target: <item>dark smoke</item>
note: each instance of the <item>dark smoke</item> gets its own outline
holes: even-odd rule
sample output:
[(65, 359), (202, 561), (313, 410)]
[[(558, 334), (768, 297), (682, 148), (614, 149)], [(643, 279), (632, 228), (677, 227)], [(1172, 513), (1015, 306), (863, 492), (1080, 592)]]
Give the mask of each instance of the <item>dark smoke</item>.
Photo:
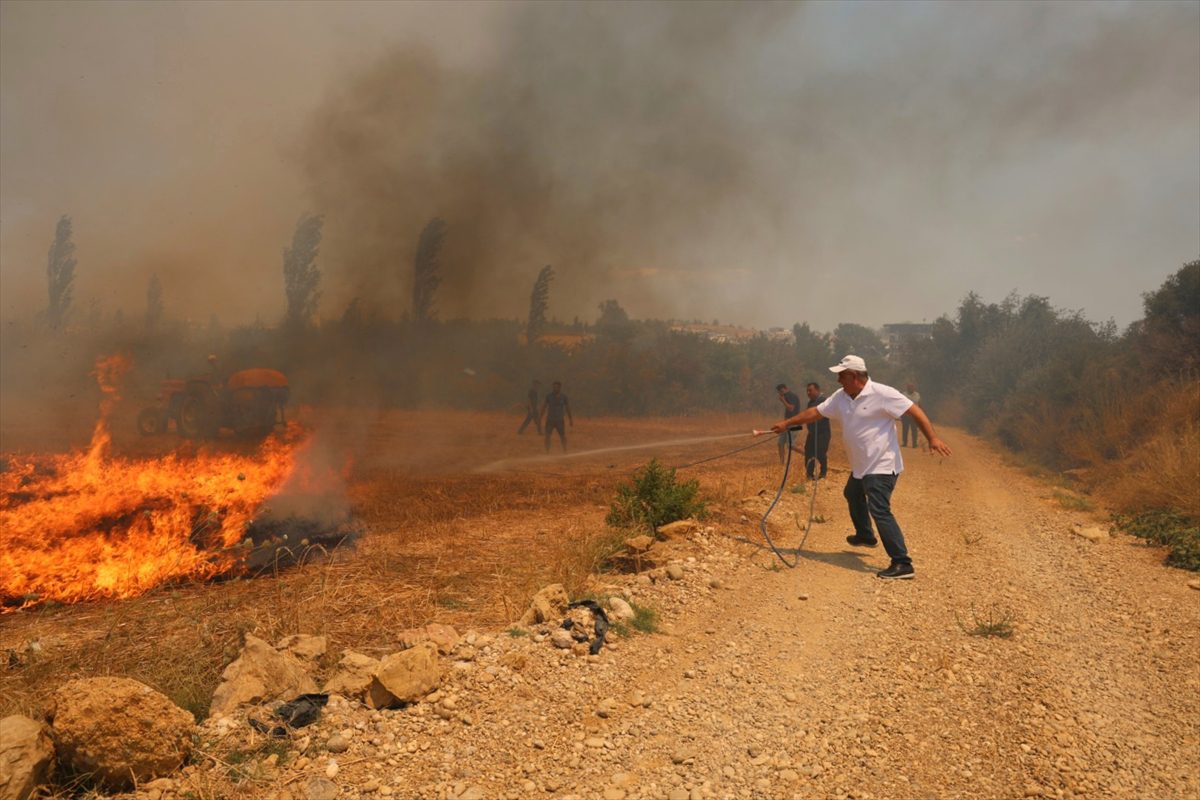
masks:
[(672, 265), (703, 228), (717, 237), (744, 224), (731, 200), (752, 192), (750, 138), (737, 117), (738, 96), (727, 80), (729, 65), (752, 55), (756, 40), (799, 7), (790, 5), (530, 5), (508, 22), (494, 64), (478, 72), (455, 71), (441, 65), (433, 53), (413, 48), (396, 49), (324, 103), (304, 153), (318, 206), (331, 212), (329, 250), (339, 253), (337, 268), (356, 295), (392, 317), (405, 309), (418, 230), (436, 215), (448, 222), (439, 304), (443, 316), (519, 316), (539, 269), (551, 262), (560, 276), (550, 310), (590, 313), (613, 287), (614, 271), (639, 265)]

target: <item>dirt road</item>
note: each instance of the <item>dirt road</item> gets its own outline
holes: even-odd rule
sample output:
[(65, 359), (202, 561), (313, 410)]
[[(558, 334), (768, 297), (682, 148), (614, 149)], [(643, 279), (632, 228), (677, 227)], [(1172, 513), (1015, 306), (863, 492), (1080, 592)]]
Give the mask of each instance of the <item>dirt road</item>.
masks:
[[(1200, 594), (1186, 585), (1193, 575), (1161, 566), (1162, 554), (1121, 535), (1094, 542), (1071, 533), (1072, 522), (1096, 522), (1054, 503), (1049, 486), (1007, 465), (987, 445), (957, 432), (946, 432), (956, 456), (944, 460), (911, 451), (893, 501), (918, 569), (914, 582), (883, 582), (873, 572), (887, 564), (882, 550), (853, 550), (843, 540), (849, 529), (840, 489), (846, 473), (835, 472), (817, 494), (816, 513), (829, 521), (815, 526), (796, 570), (780, 569), (761, 545), (752, 511), (766, 502), (753, 496), (746, 501), (746, 521), (727, 509), (723, 521), (673, 547), (683, 578), (603, 577), (597, 594), (626, 593), (635, 604), (658, 608), (663, 632), (621, 639), (592, 658), (553, 648), (544, 635), (479, 634), (437, 697), (403, 711), (378, 713), (336, 702), (304, 741), (306, 756), (292, 757), (262, 789), (263, 796), (313, 797), (328, 770), (342, 797), (497, 798), (978, 798), (1045, 797), (1193, 798), (1200, 794)], [(808, 515), (808, 494), (788, 493), (773, 517), (785, 546), (798, 541), (792, 514)], [(978, 635), (987, 622), (1012, 625), (1010, 638)], [(762, 470), (751, 479), (733, 472), (719, 478), (759, 488)], [(336, 732), (349, 747), (341, 754), (326, 753), (326, 743)]]

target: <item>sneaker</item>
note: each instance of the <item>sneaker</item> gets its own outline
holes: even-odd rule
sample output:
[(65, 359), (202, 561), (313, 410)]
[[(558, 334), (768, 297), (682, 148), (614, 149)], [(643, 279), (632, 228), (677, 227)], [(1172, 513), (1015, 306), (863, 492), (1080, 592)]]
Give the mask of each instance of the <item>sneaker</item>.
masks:
[(851, 535), (846, 537), (846, 541), (853, 546), (874, 548), (877, 547), (878, 543), (877, 539), (864, 539), (860, 538), (856, 535)]
[(914, 578), (915, 574), (914, 570), (911, 564), (905, 563), (893, 563), (888, 568), (877, 573), (877, 576), (882, 579), (897, 579), (910, 580)]

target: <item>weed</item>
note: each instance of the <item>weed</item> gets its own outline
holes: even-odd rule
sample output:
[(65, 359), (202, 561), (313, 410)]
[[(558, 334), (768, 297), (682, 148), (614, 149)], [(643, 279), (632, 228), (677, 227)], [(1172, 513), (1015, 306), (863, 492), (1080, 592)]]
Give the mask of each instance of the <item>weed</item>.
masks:
[(1053, 493), (1053, 497), (1058, 503), (1062, 507), (1069, 510), (1088, 512), (1093, 511), (1095, 507), (1093, 503), (1086, 498), (1073, 493), (1056, 489)]
[(807, 486), (804, 484), (796, 484), (791, 487), (790, 491), (792, 494), (807, 495)]
[(1153, 544), (1169, 547), (1166, 564), (1193, 571), (1200, 571), (1200, 527), (1183, 513), (1169, 509), (1157, 509), (1130, 515), (1114, 515), (1113, 519), (1116, 525), (1126, 531)]
[(955, 618), (959, 628), (969, 635), (985, 637), (1010, 638), (1015, 631), (1014, 624), (1015, 618), (1012, 611), (993, 605), (981, 611), (976, 610), (973, 606), (970, 610), (970, 625), (966, 624), (956, 613)]
[(604, 521), (613, 528), (636, 528), (653, 530), (664, 524), (690, 517), (703, 517), (705, 510), (704, 503), (697, 499), (700, 484), (696, 479), (678, 484), (675, 469), (663, 467), (654, 459), (635, 473), (632, 482), (618, 485), (617, 494)]
[(659, 616), (657, 610), (647, 606), (644, 606), (634, 603), (630, 606), (634, 609), (635, 615), (631, 622), (632, 627), (636, 630), (643, 633), (654, 633), (658, 631)]
[(518, 638), (528, 636), (528, 631), (522, 628), (513, 626), (506, 631), (508, 635), (513, 638)]

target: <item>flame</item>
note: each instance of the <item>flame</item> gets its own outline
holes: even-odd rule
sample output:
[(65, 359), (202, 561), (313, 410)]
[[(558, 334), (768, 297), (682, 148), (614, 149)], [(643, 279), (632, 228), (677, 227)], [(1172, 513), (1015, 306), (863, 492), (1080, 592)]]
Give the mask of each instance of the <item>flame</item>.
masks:
[(243, 545), (246, 529), (261, 505), (289, 479), (306, 444), (304, 432), (294, 423), (285, 432), (268, 438), (254, 455), (203, 453), (192, 455), (173, 454), (151, 460), (111, 457), (107, 417), (119, 397), (115, 386), (130, 362), (118, 356), (97, 361), (95, 374), (103, 394), (98, 421), (88, 449), (67, 454), (35, 457), (9, 457), (0, 477), (0, 601), (10, 610), (50, 599), (65, 602), (132, 597), (168, 582), (207, 578), (237, 570), (249, 548)]

